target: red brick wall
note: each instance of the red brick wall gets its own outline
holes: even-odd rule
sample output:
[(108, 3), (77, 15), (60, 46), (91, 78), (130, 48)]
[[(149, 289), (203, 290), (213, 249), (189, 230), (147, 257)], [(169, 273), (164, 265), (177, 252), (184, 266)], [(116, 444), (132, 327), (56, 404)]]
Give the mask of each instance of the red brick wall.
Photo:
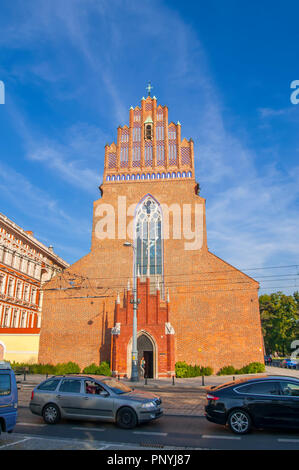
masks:
[[(184, 360), (189, 363), (212, 366), (216, 372), (222, 366), (231, 364), (240, 367), (253, 361), (263, 361), (263, 351), (258, 301), (258, 283), (210, 253), (206, 245), (206, 235), (201, 250), (184, 251), (184, 240), (164, 240), (164, 277), (166, 288), (169, 287), (171, 304), (170, 321), (175, 330), (175, 361)], [(117, 292), (123, 293), (130, 277), (132, 286), (133, 250), (123, 246), (125, 239), (101, 240), (96, 238), (95, 229), (98, 218), (94, 217), (92, 237), (92, 251), (65, 271), (63, 277), (57, 277), (47, 284), (44, 299), (39, 358), (40, 362), (48, 362), (52, 363), (74, 361), (82, 367), (94, 362), (110, 360), (111, 348), (111, 329), (114, 325), (115, 303)], [(196, 184), (194, 179), (184, 180), (125, 182), (102, 184), (103, 197), (94, 203), (94, 211), (100, 203), (108, 203), (114, 205), (117, 221), (117, 199), (119, 195), (126, 196), (128, 205), (136, 204), (148, 193), (152, 194), (159, 203), (202, 204), (204, 208), (205, 200), (195, 194)], [(74, 273), (81, 277), (76, 278), (74, 289), (69, 283), (69, 279), (74, 279)], [(67, 286), (68, 290), (58, 290)], [(118, 226), (116, 221), (116, 234)]]

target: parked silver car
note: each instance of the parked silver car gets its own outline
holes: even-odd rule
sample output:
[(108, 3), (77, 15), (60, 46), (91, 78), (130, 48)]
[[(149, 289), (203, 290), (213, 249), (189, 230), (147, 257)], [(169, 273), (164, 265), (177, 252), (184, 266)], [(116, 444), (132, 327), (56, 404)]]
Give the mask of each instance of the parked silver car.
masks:
[(163, 413), (161, 406), (161, 399), (152, 393), (133, 390), (125, 384), (112, 378), (95, 376), (76, 375), (68, 376), (54, 376), (41, 383), (33, 390), (29, 407), (32, 413), (43, 416), (45, 422), (49, 424), (59, 423), (60, 418), (109, 421), (116, 422), (120, 427), (129, 429), (139, 424), (159, 418)]

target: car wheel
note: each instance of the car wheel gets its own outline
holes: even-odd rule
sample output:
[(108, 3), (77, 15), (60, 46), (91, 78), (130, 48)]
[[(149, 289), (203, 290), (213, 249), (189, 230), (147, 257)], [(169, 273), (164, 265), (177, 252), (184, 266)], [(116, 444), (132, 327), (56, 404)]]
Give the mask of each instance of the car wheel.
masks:
[(116, 422), (118, 426), (125, 429), (129, 429), (134, 428), (137, 424), (138, 420), (136, 414), (134, 410), (128, 407), (123, 407), (118, 411), (117, 415)]
[(44, 421), (48, 424), (55, 424), (59, 422), (60, 420), (60, 412), (58, 408), (55, 404), (49, 404), (45, 406), (43, 410), (43, 417)]
[(249, 432), (251, 428), (251, 419), (247, 412), (243, 410), (239, 409), (232, 412), (231, 412), (228, 418), (228, 423), (230, 428), (234, 433), (239, 434), (245, 434)]

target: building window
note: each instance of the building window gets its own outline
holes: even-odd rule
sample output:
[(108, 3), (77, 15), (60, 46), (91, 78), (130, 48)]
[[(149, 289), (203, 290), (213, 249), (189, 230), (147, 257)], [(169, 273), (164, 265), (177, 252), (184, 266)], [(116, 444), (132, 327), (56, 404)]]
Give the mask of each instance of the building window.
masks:
[(17, 282), (16, 293), (16, 298), (21, 299), (22, 293), (22, 285), (21, 281), (19, 281)]
[(29, 300), (29, 285), (25, 285), (24, 288), (24, 300), (28, 302)]
[(7, 250), (6, 250), (4, 259), (4, 263), (8, 265), (11, 265), (12, 263), (12, 253)]
[(137, 270), (140, 274), (145, 275), (149, 272), (150, 275), (162, 274), (162, 237), (161, 233), (162, 227), (162, 213), (159, 205), (151, 196), (147, 196), (139, 205), (137, 209), (135, 221), (135, 235), (136, 257), (135, 261)]
[(1, 263), (4, 259), (5, 253), (5, 248), (2, 246), (0, 246), (0, 261)]
[(27, 273), (28, 265), (28, 261), (25, 259), (23, 259), (21, 265), (21, 271), (25, 273)]
[(14, 268), (18, 270), (20, 265), (20, 259), (19, 255), (15, 254), (13, 256), (13, 260), (12, 264)]
[(7, 328), (10, 326), (10, 307), (6, 307), (5, 310), (4, 317), (3, 326)]
[(145, 135), (145, 140), (152, 140), (153, 138), (153, 125), (150, 123), (146, 123), (145, 126), (145, 132), (144, 137)]
[(13, 278), (9, 278), (8, 285), (8, 295), (9, 297), (13, 297), (14, 291), (14, 280)]
[(152, 142), (146, 142), (145, 145), (145, 165), (147, 166), (151, 166), (153, 155), (153, 151)]
[(12, 326), (13, 328), (17, 328), (18, 326), (18, 310), (16, 309), (14, 309), (12, 322)]
[(170, 141), (171, 140), (175, 140), (176, 138), (176, 129), (174, 128), (170, 128), (169, 131), (168, 136)]
[(137, 142), (141, 141), (141, 127), (134, 127), (133, 130), (133, 142)]
[(157, 147), (157, 162), (158, 166), (162, 166), (164, 163), (164, 143), (162, 144), (158, 144)]
[(34, 304), (36, 303), (36, 290), (34, 287), (31, 292), (31, 303)]
[(137, 163), (140, 162), (140, 158), (141, 152), (140, 144), (135, 144), (133, 145), (132, 160), (134, 168), (136, 165), (137, 167)]
[(177, 149), (176, 144), (171, 143), (170, 145), (169, 143), (169, 164), (171, 165), (175, 165), (176, 163), (177, 153)]
[(156, 140), (159, 141), (164, 141), (164, 127), (162, 125), (158, 125), (156, 128)]
[(23, 311), (22, 313), (21, 326), (22, 328), (26, 328), (27, 320), (27, 312)]
[(0, 275), (0, 293), (4, 293), (5, 287), (5, 275)]

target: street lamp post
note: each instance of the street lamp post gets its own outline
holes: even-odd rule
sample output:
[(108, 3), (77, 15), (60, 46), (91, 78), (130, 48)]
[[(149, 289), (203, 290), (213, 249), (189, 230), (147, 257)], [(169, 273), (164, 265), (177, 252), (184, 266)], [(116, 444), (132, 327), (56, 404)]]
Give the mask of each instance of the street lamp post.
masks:
[[(133, 260), (133, 300), (130, 301), (133, 303), (133, 326), (132, 349), (132, 354), (131, 377), (130, 381), (135, 382), (139, 381), (138, 372), (138, 362), (137, 339), (137, 311), (138, 307), (137, 290), (137, 286), (136, 265), (135, 260)], [(129, 242), (124, 242), (124, 246), (128, 247), (132, 247), (134, 252), (135, 257), (135, 247)]]

